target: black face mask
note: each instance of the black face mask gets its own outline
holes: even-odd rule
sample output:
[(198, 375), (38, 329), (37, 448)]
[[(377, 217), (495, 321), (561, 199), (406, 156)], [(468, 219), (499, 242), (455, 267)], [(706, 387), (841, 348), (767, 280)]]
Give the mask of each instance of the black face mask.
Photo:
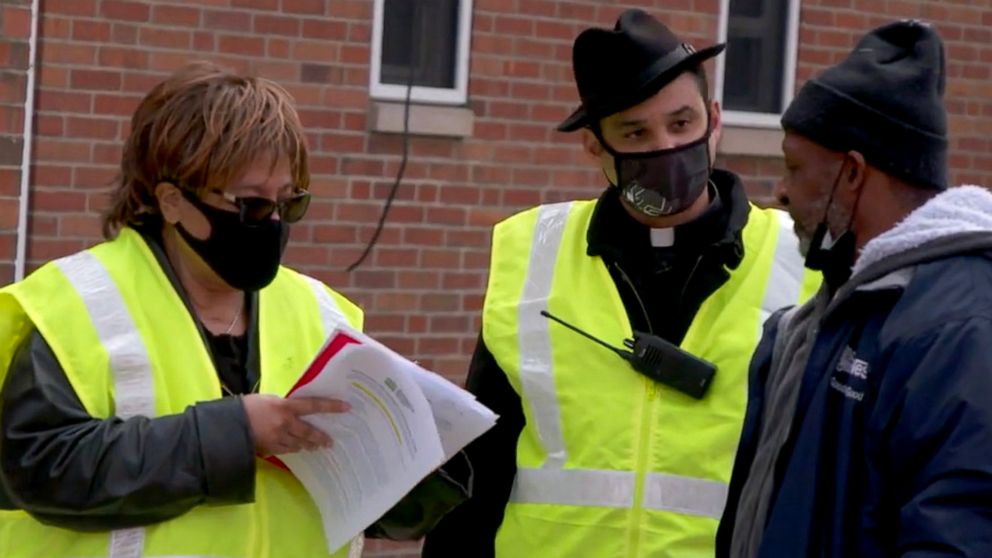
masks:
[(834, 195), (844, 171), (843, 165), (834, 182), (823, 217), (817, 227), (811, 240), (805, 261), (805, 267), (822, 273), (825, 282), (833, 291), (848, 281), (851, 275), (856, 256), (856, 237), (852, 229), (853, 220), (861, 194), (860, 189), (845, 229), (836, 239), (832, 239), (829, 231), (828, 216)]
[(175, 226), (185, 241), (207, 264), (217, 275), (232, 287), (240, 290), (255, 291), (267, 286), (274, 278), (278, 270), (282, 254), (289, 238), (289, 226), (282, 221), (270, 218), (257, 222), (243, 222), (239, 213), (224, 210), (205, 204), (191, 192), (181, 190), (184, 196), (205, 216), (211, 227), (210, 236), (204, 240), (193, 237), (180, 222)]
[(622, 153), (614, 150), (599, 136), (600, 143), (613, 156), (620, 195), (636, 210), (650, 217), (666, 216), (682, 212), (699, 199), (707, 185), (711, 172), (709, 146), (710, 131), (694, 142), (669, 149), (639, 153)]

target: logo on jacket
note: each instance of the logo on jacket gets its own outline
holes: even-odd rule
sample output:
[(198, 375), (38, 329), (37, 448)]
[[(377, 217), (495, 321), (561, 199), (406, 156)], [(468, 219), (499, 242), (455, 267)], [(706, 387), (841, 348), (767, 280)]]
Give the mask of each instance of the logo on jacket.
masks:
[(863, 400), (869, 371), (869, 364), (864, 360), (860, 359), (851, 347), (845, 347), (834, 373), (830, 380), (830, 387), (848, 398), (859, 402)]

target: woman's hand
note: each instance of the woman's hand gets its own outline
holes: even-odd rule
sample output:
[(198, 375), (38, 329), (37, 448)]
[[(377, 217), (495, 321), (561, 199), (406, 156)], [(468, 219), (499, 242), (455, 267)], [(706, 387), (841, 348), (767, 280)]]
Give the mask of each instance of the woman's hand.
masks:
[(302, 419), (306, 415), (326, 413), (345, 413), (351, 408), (346, 402), (334, 399), (314, 398), (288, 399), (274, 395), (250, 394), (242, 398), (257, 451), (262, 456), (292, 453), (304, 450), (311, 450), (332, 445), (332, 440), (321, 431)]

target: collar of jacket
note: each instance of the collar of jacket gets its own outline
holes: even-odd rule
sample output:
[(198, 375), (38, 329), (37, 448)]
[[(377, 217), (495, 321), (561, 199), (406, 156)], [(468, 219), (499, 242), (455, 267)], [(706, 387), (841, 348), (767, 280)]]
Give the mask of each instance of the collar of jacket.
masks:
[[(679, 252), (712, 253), (729, 269), (735, 269), (744, 257), (742, 231), (747, 222), (750, 207), (742, 184), (738, 176), (728, 171), (714, 169), (710, 178), (714, 201), (703, 215), (692, 221), (676, 227), (674, 249)], [(617, 189), (611, 186), (605, 190), (598, 200), (587, 234), (587, 255), (600, 256), (607, 260), (626, 262), (642, 258), (651, 249), (649, 228), (641, 224), (631, 217), (621, 203)]]

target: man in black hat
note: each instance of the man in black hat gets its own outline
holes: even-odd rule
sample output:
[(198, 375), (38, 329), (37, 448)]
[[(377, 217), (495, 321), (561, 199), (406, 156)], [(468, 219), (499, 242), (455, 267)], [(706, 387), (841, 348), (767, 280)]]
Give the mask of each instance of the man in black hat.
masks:
[[(423, 556), (521, 557), (630, 556), (711, 556), (743, 415), (747, 363), (764, 319), (781, 306), (795, 304), (816, 287), (816, 274), (804, 275), (792, 223), (785, 213), (750, 206), (738, 176), (712, 167), (720, 128), (720, 106), (710, 99), (703, 62), (722, 52), (724, 44), (697, 51), (644, 11), (630, 10), (621, 14), (613, 29), (587, 28), (573, 43), (573, 68), (582, 104), (558, 129), (581, 132), (584, 149), (600, 163), (610, 184), (599, 199), (541, 206), (511, 217), (495, 227), (489, 285), (484, 306), (481, 334), (469, 373), (468, 388), (501, 417), (496, 427), (466, 449), (475, 470), (473, 498), (450, 513), (427, 538)], [(551, 319), (560, 319), (618, 350), (611, 350)]]
[(771, 318), (751, 366), (750, 398), (726, 511), (718, 535), (718, 556), (737, 558), (821, 557), (825, 558), (992, 557), (992, 288), (992, 194), (971, 185), (948, 189), (944, 49), (938, 34), (927, 24), (902, 20), (867, 33), (845, 60), (804, 85), (784, 115), (786, 174), (776, 194), (795, 219), (806, 253), (806, 267), (824, 270), (824, 286), (812, 301)]

